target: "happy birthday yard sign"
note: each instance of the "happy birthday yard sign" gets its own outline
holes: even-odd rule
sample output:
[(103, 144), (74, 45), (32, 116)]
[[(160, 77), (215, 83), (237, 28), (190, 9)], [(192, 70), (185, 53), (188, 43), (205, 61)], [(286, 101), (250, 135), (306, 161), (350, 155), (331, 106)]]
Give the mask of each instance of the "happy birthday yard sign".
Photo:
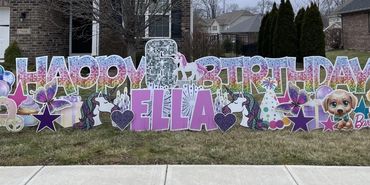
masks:
[[(209, 131), (218, 130), (225, 132), (231, 129), (239, 121), (241, 126), (257, 130), (280, 130), (288, 127), (293, 131), (311, 131), (317, 129), (328, 131), (355, 129), (370, 127), (369, 110), (363, 97), (366, 92), (366, 84), (370, 77), (370, 65), (368, 61), (363, 69), (358, 58), (338, 57), (334, 64), (325, 57), (314, 56), (304, 58), (304, 69), (297, 69), (295, 58), (290, 57), (280, 58), (264, 58), (260, 56), (249, 57), (221, 58), (210, 56), (198, 59), (191, 63), (178, 50), (176, 42), (170, 39), (158, 39), (148, 41), (145, 48), (145, 54), (136, 68), (131, 57), (124, 58), (116, 55), (95, 57), (89, 56), (74, 56), (66, 58), (59, 56), (51, 57), (36, 57), (36, 71), (28, 71), (29, 58), (17, 58), (16, 63), (16, 75), (0, 66), (0, 104), (8, 110), (0, 116), (0, 124), (12, 132), (19, 132), (25, 127), (35, 127), (37, 132), (48, 129), (56, 132), (56, 123), (65, 128), (72, 127), (77, 129), (88, 130), (103, 124), (100, 118), (100, 112), (110, 113), (112, 127), (122, 130), (129, 129), (133, 131), (178, 131), (187, 130), (198, 131), (205, 130)], [(79, 95), (79, 89), (91, 89), (91, 94), (83, 100)], [(127, 80), (131, 82), (129, 87), (124, 87), (123, 91), (118, 90)], [(81, 70), (88, 67), (89, 73), (82, 77)], [(64, 92), (64, 96), (57, 96), (60, 87)], [(35, 90), (28, 89), (30, 84), (37, 85)], [(303, 85), (302, 90), (297, 86), (298, 82)], [(116, 74), (110, 73), (111, 69), (116, 69)], [(12, 94), (13, 83), (16, 87)], [(239, 118), (234, 113), (241, 113)], [(340, 91), (339, 87), (346, 89)]]

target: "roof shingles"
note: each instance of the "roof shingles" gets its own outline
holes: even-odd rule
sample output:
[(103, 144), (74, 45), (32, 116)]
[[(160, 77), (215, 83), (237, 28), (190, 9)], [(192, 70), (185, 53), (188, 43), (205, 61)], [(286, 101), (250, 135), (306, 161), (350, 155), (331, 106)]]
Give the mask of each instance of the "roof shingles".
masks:
[(351, 1), (345, 5), (340, 9), (337, 11), (341, 14), (357, 12), (362, 11), (370, 10), (370, 0), (353, 0)]
[(240, 23), (223, 32), (224, 33), (248, 33), (259, 32), (259, 31), (261, 24), (262, 16), (260, 15), (254, 15)]
[(242, 16), (250, 16), (254, 15), (250, 12), (245, 10), (239, 10), (241, 11), (236, 11), (228, 13), (223, 14), (217, 17), (216, 20), (220, 25), (225, 25), (233, 23), (235, 21)]

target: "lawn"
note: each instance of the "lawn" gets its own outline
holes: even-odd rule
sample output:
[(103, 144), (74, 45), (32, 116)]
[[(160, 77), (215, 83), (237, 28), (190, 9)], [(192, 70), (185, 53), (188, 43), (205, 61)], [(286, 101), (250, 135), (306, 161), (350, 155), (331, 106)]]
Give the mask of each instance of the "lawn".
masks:
[(370, 56), (370, 52), (355, 51), (351, 50), (334, 50), (326, 53), (326, 57), (332, 61), (333, 62), (334, 62), (337, 56), (348, 56), (351, 60), (351, 58), (358, 57), (360, 61), (361, 64), (364, 64), (361, 66), (364, 66), (365, 65), (367, 61)]
[[(370, 130), (324, 133), (320, 130), (309, 133), (290, 133), (289, 129), (282, 131), (271, 131), (259, 132), (236, 126), (224, 134), (219, 131), (209, 132), (146, 132), (136, 133), (128, 131), (119, 131), (111, 126), (108, 113), (102, 115), (104, 124), (89, 131), (82, 131), (58, 127), (58, 132), (44, 131), (36, 134), (36, 128), (27, 128), (19, 133), (8, 133), (4, 127), (0, 127), (0, 165), (59, 165), (88, 164), (230, 164), (297, 165), (370, 165)], [(349, 51), (334, 51), (327, 54), (329, 58), (337, 55), (360, 56), (362, 62), (370, 53), (357, 53)], [(80, 92), (85, 97), (90, 93), (86, 89)]]

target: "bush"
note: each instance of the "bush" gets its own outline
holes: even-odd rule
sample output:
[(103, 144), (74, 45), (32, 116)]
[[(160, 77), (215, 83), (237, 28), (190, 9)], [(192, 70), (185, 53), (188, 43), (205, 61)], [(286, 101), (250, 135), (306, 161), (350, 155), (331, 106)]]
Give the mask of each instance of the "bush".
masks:
[(4, 57), (5, 61), (3, 64), (4, 68), (7, 70), (12, 71), (16, 71), (16, 58), (18, 58), (22, 55), (20, 50), (16, 41), (13, 41), (5, 51)]
[(273, 54), (273, 46), (274, 32), (279, 11), (276, 5), (276, 3), (274, 3), (271, 12), (266, 15), (266, 26), (264, 31), (263, 34), (265, 38), (262, 41), (262, 56), (267, 57), (274, 57)]
[(327, 30), (325, 36), (326, 34), (326, 46), (330, 48), (328, 49), (340, 49), (341, 45), (341, 29), (339, 28), (335, 28), (333, 29)]
[(278, 12), (278, 16), (276, 22), (276, 26), (274, 31), (273, 46), (274, 52), (273, 50), (274, 57), (287, 57), (285, 56), (295, 57), (297, 54), (297, 32), (296, 27), (294, 22), (295, 16), (290, 0), (285, 1), (283, 0), (281, 4)]
[(306, 11), (304, 8), (301, 8), (298, 12), (296, 17), (295, 19), (295, 23), (297, 31), (297, 46), (298, 50), (297, 55), (297, 60), (300, 64), (301, 63), (303, 62), (303, 58), (301, 52), (301, 45), (300, 43), (302, 31), (302, 27), (304, 19), (304, 18)]
[(302, 30), (300, 45), (302, 57), (311, 56), (325, 56), (325, 35), (323, 29), (323, 24), (321, 16), (321, 14), (317, 5), (316, 4), (312, 4), (310, 8), (308, 8), (303, 19)]
[(223, 46), (224, 50), (228, 53), (232, 52), (233, 48), (233, 44), (231, 40), (232, 39), (226, 38), (223, 42)]
[(242, 54), (242, 50), (243, 44), (242, 42), (238, 37), (235, 42), (235, 52), (237, 55), (241, 55)]

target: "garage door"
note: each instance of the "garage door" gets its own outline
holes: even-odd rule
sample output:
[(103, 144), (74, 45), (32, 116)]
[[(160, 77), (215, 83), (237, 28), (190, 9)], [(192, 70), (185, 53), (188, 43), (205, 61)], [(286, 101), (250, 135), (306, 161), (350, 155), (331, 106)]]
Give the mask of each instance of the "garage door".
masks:
[(0, 61), (3, 62), (4, 57), (4, 53), (6, 49), (9, 45), (9, 37), (10, 31), (9, 27), (10, 23), (10, 9), (5, 7), (0, 7)]

